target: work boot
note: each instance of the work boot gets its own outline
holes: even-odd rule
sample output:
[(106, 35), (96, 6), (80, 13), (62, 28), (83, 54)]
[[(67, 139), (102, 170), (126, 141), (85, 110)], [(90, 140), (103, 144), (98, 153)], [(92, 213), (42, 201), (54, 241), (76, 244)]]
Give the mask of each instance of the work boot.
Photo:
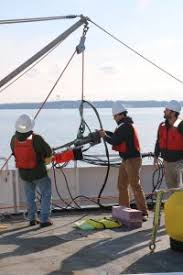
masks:
[(49, 220), (49, 221), (42, 223), (40, 223), (40, 227), (42, 228), (53, 225), (53, 222)]
[(145, 213), (142, 217), (142, 221), (144, 222), (148, 221), (148, 215), (146, 214)]
[(29, 226), (34, 226), (38, 224), (39, 224), (41, 223), (37, 220), (32, 220), (29, 222)]

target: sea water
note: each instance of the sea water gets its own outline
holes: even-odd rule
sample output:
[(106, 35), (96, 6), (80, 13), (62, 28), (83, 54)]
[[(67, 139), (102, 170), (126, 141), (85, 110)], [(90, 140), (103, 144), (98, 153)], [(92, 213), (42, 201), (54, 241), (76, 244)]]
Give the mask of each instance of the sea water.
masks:
[[(49, 143), (51, 147), (56, 147), (61, 146), (75, 139), (77, 135), (80, 122), (80, 115), (78, 109), (43, 109), (39, 114), (36, 119), (34, 131), (43, 136), (45, 140)], [(142, 149), (142, 153), (153, 152), (156, 139), (158, 125), (163, 119), (163, 108), (128, 108), (128, 115), (132, 117), (134, 121), (134, 124), (138, 132)], [(0, 157), (8, 157), (11, 152), (9, 144), (12, 136), (15, 131), (15, 127), (14, 127), (16, 119), (23, 113), (28, 114), (34, 117), (37, 111), (33, 109), (25, 110), (19, 109), (17, 110), (0, 110)], [(112, 116), (111, 109), (105, 108), (97, 109), (104, 129), (114, 131), (116, 124)], [(95, 113), (91, 108), (84, 109), (84, 119), (92, 131), (100, 129), (100, 125)], [(87, 152), (87, 154), (105, 154), (105, 150), (102, 143), (91, 148)], [(9, 163), (9, 167), (14, 167), (13, 156)], [(109, 145), (109, 152), (112, 153), (111, 146)], [(87, 127), (84, 135), (88, 134)], [(146, 159), (144, 163), (148, 163)], [(0, 161), (3, 165), (3, 160)]]

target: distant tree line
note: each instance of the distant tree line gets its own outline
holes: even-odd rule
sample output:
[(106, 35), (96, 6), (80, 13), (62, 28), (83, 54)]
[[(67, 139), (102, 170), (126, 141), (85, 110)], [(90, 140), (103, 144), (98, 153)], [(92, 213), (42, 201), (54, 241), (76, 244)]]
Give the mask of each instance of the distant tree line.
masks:
[[(128, 108), (137, 108), (156, 107), (165, 107), (168, 101), (160, 101), (150, 100), (148, 101), (119, 101), (123, 104)], [(57, 101), (47, 102), (44, 106), (45, 109), (59, 109), (78, 108), (79, 106), (81, 101), (80, 100), (72, 101), (66, 100), (64, 101)], [(0, 104), (0, 109), (38, 109), (41, 105), (41, 103), (36, 103), (32, 102), (34, 103), (8, 103)], [(111, 108), (113, 101), (106, 100), (104, 101), (91, 101), (92, 104), (97, 108)], [(85, 108), (90, 107), (88, 106), (90, 105), (86, 104)], [(181, 100), (181, 105), (183, 105), (183, 103)]]

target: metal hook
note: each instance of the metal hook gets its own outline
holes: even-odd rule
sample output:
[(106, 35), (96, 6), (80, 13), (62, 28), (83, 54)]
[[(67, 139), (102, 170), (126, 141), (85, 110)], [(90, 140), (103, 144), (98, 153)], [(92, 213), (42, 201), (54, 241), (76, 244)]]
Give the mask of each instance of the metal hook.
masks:
[(82, 53), (85, 49), (85, 46), (86, 34), (89, 28), (88, 26), (88, 22), (86, 22), (83, 29), (83, 33), (80, 39), (80, 41), (78, 45), (77, 47), (76, 45), (76, 50), (77, 54), (78, 54)]

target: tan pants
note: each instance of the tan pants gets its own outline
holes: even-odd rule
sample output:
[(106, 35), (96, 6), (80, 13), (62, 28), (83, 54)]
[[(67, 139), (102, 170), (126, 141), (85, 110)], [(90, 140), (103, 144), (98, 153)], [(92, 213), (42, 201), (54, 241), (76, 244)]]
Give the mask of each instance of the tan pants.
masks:
[(129, 186), (130, 185), (134, 195), (137, 206), (138, 209), (142, 211), (145, 216), (148, 212), (146, 203), (145, 196), (140, 183), (140, 171), (142, 163), (142, 161), (140, 157), (136, 157), (138, 158), (134, 158), (128, 159), (122, 162), (119, 169), (118, 183), (119, 195), (119, 205), (130, 207), (129, 194), (128, 188)]
[(168, 188), (176, 188), (180, 187), (180, 171), (182, 171), (183, 169), (183, 160), (179, 160), (181, 161), (174, 162), (170, 162), (164, 161), (164, 168), (165, 178), (166, 184)]

